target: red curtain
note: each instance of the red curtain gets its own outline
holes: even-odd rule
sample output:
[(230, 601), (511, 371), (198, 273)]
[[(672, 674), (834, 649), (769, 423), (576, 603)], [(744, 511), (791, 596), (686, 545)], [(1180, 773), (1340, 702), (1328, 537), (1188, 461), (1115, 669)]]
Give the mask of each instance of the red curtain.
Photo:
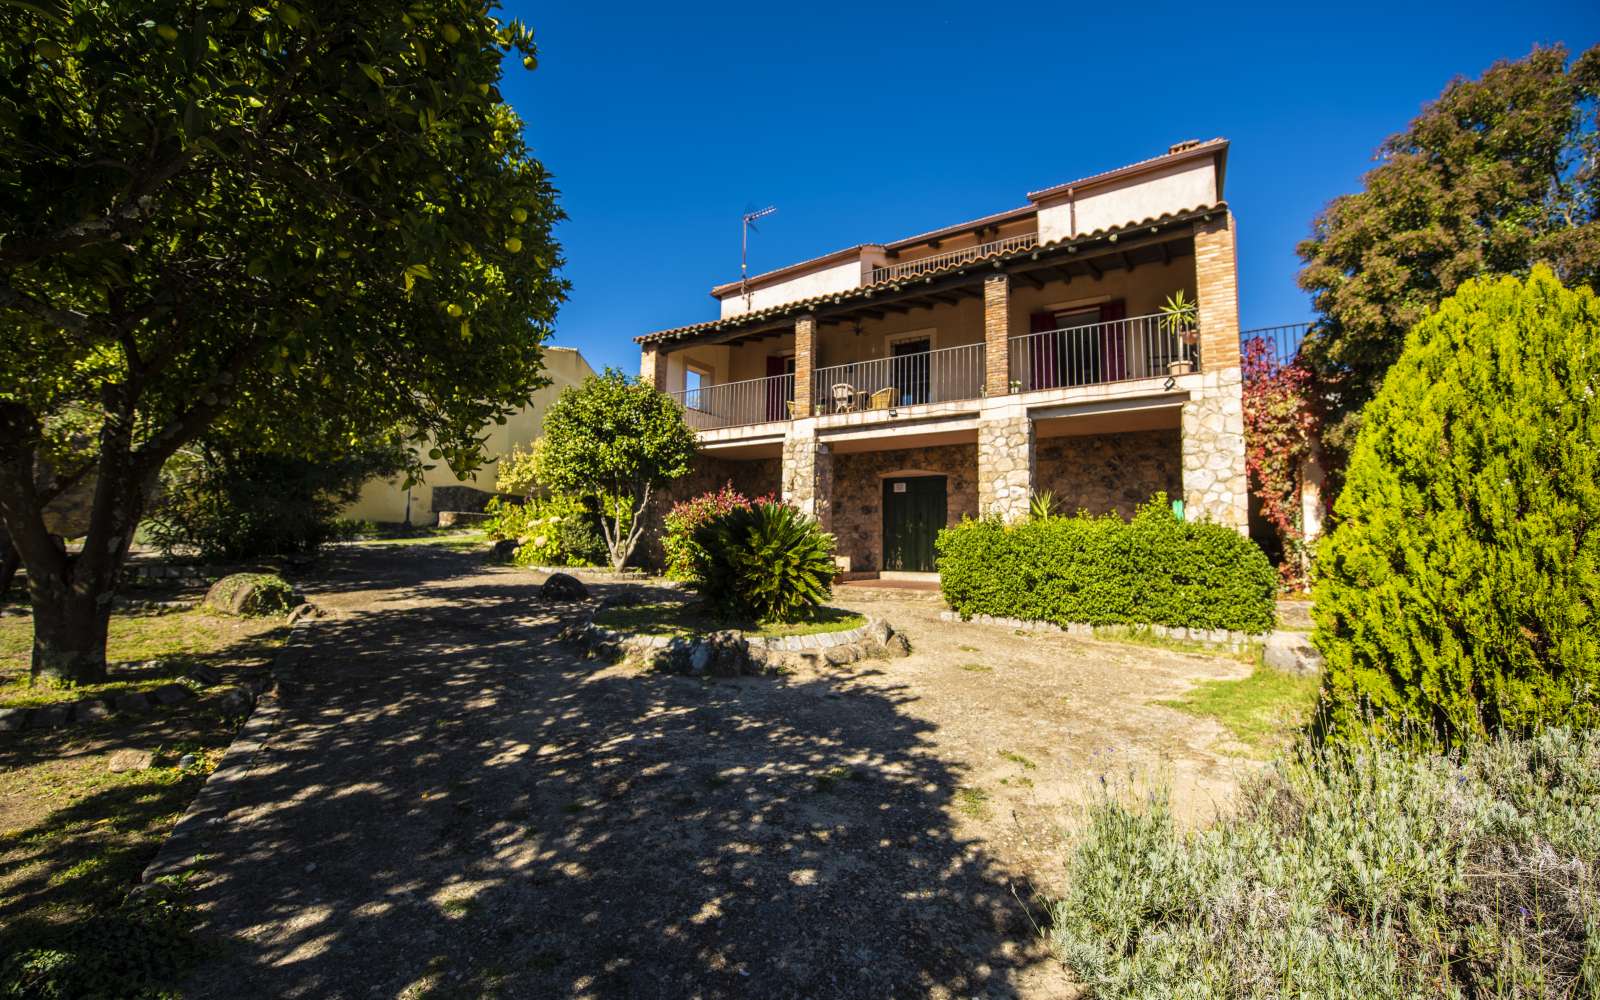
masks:
[(1125, 300), (1115, 300), (1104, 304), (1100, 308), (1100, 321), (1103, 325), (1100, 337), (1103, 381), (1117, 381), (1126, 377), (1126, 359), (1129, 335), (1128, 324), (1122, 322), (1126, 317)]
[[(1057, 387), (1060, 383), (1059, 336), (1037, 336), (1029, 339), (1029, 383), (1022, 388), (1026, 391)], [(1030, 332), (1036, 334), (1057, 329), (1056, 314), (1046, 311), (1030, 314)]]

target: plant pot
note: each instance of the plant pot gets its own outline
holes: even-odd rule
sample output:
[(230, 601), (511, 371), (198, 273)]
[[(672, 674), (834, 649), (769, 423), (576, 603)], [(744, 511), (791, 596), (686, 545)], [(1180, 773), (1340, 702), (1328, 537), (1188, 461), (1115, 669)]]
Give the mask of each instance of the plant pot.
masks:
[(1184, 359), (1182, 360), (1175, 360), (1168, 363), (1167, 370), (1169, 375), (1174, 376), (1191, 373), (1194, 369), (1192, 360)]

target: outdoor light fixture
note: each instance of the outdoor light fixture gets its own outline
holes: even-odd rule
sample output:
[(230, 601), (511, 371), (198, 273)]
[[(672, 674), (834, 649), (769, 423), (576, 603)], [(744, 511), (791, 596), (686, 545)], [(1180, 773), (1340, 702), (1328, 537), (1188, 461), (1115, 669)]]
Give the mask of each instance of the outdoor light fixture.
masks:
[(890, 418), (894, 418), (898, 416), (897, 408), (891, 407), (888, 411), (888, 415)]
[(1175, 377), (1170, 375), (1165, 380), (1163, 388), (1169, 391), (1175, 387)]

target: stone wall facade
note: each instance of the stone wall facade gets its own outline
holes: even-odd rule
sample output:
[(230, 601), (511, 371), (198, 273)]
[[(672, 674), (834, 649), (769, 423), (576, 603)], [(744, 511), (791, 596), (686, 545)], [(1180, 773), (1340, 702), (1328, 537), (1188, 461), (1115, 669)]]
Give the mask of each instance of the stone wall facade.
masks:
[(1248, 495), (1240, 368), (1204, 373), (1202, 391), (1182, 407), (1182, 475), (1186, 517), (1191, 520), (1208, 519), (1234, 527), (1243, 533), (1248, 531)]
[(947, 525), (955, 525), (964, 517), (975, 517), (978, 513), (977, 446), (966, 444), (859, 453), (840, 454), (833, 457), (832, 529), (837, 541), (836, 554), (850, 559), (850, 572), (874, 572), (881, 569), (883, 512), (882, 497), (884, 479), (895, 473), (920, 473), (946, 476)]
[(747, 460), (734, 460), (699, 454), (693, 460), (689, 474), (652, 495), (646, 515), (647, 524), (634, 557), (634, 564), (657, 568), (663, 565), (664, 557), (660, 541), (666, 515), (675, 503), (731, 484), (737, 491), (751, 498), (779, 494), (779, 462), (777, 458)]
[(1158, 430), (1084, 436), (1047, 438), (1037, 441), (1035, 490), (1052, 492), (1058, 513), (1070, 515), (1082, 510), (1094, 514), (1116, 513), (1127, 518), (1160, 491), (1175, 499), (1182, 497), (1181, 440), (1178, 430)]
[(978, 425), (977, 436), (978, 507), (983, 516), (996, 515), (1007, 521), (1020, 519), (1027, 514), (1035, 476), (1035, 433), (1032, 420), (1021, 407), (1008, 407), (994, 416), (984, 415)]
[(833, 458), (826, 444), (819, 443), (808, 422), (803, 421), (796, 424), (784, 441), (781, 464), (781, 499), (807, 515), (816, 519), (824, 530), (831, 531), (831, 502), (833, 490)]

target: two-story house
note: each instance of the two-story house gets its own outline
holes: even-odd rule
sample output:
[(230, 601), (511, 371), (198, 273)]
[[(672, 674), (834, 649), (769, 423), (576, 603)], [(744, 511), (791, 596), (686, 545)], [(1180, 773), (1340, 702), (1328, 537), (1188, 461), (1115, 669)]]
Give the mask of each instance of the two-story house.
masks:
[[(842, 568), (852, 574), (932, 571), (937, 529), (969, 516), (1025, 517), (1033, 492), (1049, 490), (1065, 511), (1128, 512), (1159, 491), (1182, 501), (1185, 517), (1212, 519), (1245, 530), (1247, 517), (1234, 224), (1223, 194), (1228, 142), (1181, 142), (1161, 156), (1030, 193), (1025, 205), (894, 242), (863, 244), (715, 288), (719, 318), (640, 336), (643, 378), (680, 400), (703, 448), (696, 474), (673, 492), (682, 495), (731, 481), (749, 495), (776, 492), (820, 520), (837, 538)], [(1177, 291), (1198, 306), (1195, 323), (1171, 322), (1160, 308)]]

